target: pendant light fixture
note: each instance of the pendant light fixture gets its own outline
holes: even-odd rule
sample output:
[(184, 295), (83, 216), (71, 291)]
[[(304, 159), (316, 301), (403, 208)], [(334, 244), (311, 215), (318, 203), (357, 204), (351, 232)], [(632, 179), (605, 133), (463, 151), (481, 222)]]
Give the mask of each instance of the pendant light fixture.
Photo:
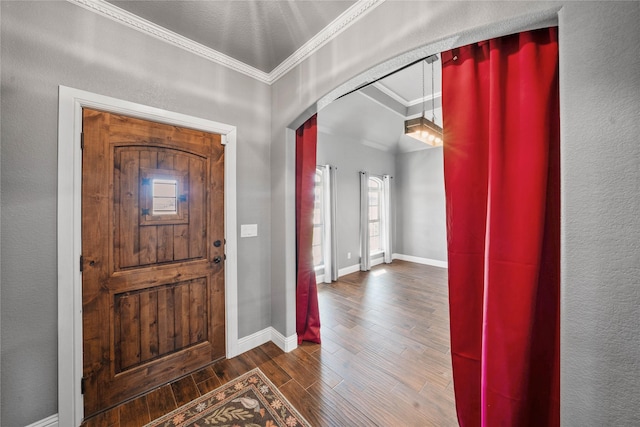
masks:
[[(405, 121), (405, 134), (424, 143), (434, 146), (443, 146), (443, 129), (435, 123), (435, 107), (434, 102), (435, 98), (434, 89), (434, 67), (433, 63), (438, 59), (436, 54), (426, 58), (422, 62), (422, 91), (423, 109), (421, 117), (416, 118)], [(425, 100), (425, 89), (424, 85), (425, 73), (425, 62), (431, 63), (431, 89), (432, 111), (432, 120), (426, 119)]]

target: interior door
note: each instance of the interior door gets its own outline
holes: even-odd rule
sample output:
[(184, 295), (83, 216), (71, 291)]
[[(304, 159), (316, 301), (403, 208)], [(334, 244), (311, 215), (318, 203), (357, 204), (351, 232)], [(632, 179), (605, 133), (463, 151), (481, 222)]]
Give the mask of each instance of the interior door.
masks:
[(224, 148), (218, 135), (87, 109), (83, 109), (82, 217), (83, 355), (84, 408), (86, 417), (197, 369), (225, 356), (224, 269)]

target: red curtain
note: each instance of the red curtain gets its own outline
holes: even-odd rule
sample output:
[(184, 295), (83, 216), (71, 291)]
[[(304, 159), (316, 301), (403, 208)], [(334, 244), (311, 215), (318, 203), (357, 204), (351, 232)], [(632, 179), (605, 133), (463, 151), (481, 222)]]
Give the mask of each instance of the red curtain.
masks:
[(317, 127), (317, 115), (315, 115), (296, 130), (296, 239), (297, 261), (296, 314), (296, 330), (299, 344), (305, 341), (320, 343), (320, 323), (317, 290), (312, 254), (314, 194), (316, 165)]
[(461, 426), (559, 426), (559, 332), (560, 192), (558, 62), (557, 27), (510, 35), (442, 53), (443, 71), (444, 160), (448, 237), (449, 289), (453, 372), (458, 418)]

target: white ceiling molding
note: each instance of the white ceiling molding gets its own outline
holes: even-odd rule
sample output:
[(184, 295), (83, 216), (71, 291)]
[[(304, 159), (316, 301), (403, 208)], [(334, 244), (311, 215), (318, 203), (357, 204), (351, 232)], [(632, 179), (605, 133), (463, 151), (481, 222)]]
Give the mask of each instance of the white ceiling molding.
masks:
[(264, 83), (272, 84), (339, 34), (376, 7), (386, 0), (359, 0), (269, 73), (264, 72), (224, 54), (185, 37), (129, 12), (103, 0), (66, 0), (105, 17), (163, 41), (246, 75)]
[(226, 55), (178, 34), (129, 12), (103, 0), (66, 0), (77, 5), (141, 32), (200, 56), (211, 61), (229, 68), (251, 77), (265, 83), (270, 84), (271, 80), (268, 74)]
[[(363, 90), (358, 91), (360, 92), (356, 92), (366, 97), (373, 102), (386, 108), (390, 111), (402, 118), (405, 119), (407, 118), (407, 110), (406, 105), (405, 107), (403, 103), (404, 111), (404, 113), (398, 111), (392, 107), (392, 106), (385, 102), (375, 98)], [(395, 97), (394, 100), (396, 100)]]
[(399, 95), (394, 91), (390, 89), (383, 84), (379, 82), (374, 82), (372, 85), (385, 94), (401, 104), (405, 107), (409, 107), (410, 103), (410, 101)]
[(437, 99), (442, 97), (442, 92), (440, 91), (438, 92), (433, 93), (435, 94), (424, 96), (426, 97), (421, 97), (415, 100), (410, 101), (407, 107), (411, 107), (412, 106), (422, 104), (424, 101), (425, 103), (434, 99)]
[(321, 31), (298, 49), (273, 70), (269, 74), (272, 83), (276, 81), (285, 74), (322, 47), (361, 18), (384, 2), (386, 0), (359, 0), (335, 19)]
[(441, 91), (436, 92), (432, 95), (429, 95), (412, 100), (408, 100), (401, 96), (397, 94), (397, 93), (380, 82), (376, 82), (372, 84), (372, 85), (388, 96), (400, 103), (404, 106), (408, 108), (415, 105), (430, 101), (433, 99), (439, 98), (443, 95)]

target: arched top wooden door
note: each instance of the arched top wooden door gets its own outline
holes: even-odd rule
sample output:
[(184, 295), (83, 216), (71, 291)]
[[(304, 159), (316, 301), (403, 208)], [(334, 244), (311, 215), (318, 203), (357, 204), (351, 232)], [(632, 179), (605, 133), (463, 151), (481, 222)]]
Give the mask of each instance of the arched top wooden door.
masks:
[(83, 113), (82, 239), (83, 299), (83, 373), (85, 417), (115, 405), (223, 357), (225, 353), (224, 274), (224, 149), (219, 135), (86, 109)]

